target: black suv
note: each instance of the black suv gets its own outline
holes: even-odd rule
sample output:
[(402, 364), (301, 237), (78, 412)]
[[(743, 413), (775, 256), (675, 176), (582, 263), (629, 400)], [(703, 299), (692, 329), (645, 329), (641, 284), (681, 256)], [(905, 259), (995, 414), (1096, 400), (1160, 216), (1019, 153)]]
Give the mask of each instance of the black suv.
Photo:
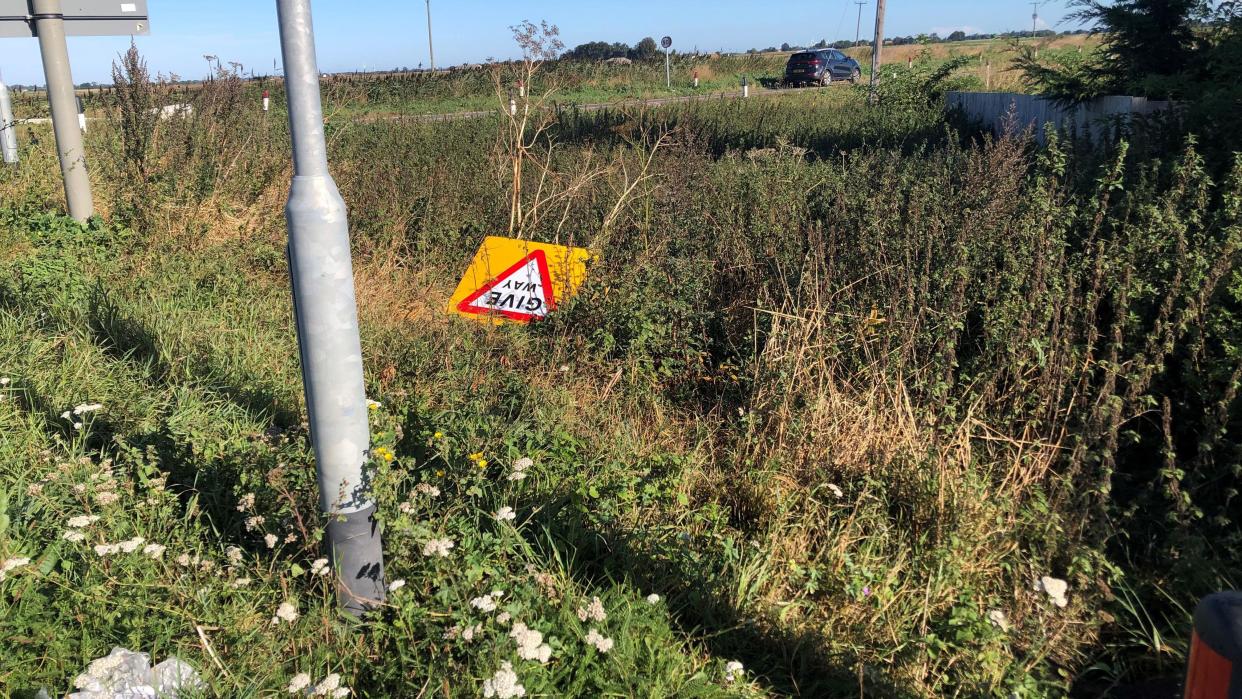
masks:
[(809, 84), (826, 85), (835, 81), (848, 80), (856, 83), (861, 75), (861, 69), (857, 61), (834, 49), (822, 49), (796, 53), (791, 56), (787, 64), (785, 74), (785, 83), (796, 86)]

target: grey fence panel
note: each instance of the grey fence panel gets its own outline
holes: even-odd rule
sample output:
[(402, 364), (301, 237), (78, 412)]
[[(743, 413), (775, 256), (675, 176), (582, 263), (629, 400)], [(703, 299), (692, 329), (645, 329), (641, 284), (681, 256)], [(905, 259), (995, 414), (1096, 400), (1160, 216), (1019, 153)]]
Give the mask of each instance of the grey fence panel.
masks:
[(949, 92), (947, 96), (947, 108), (959, 110), (970, 120), (981, 124), (997, 134), (1018, 133), (1031, 129), (1037, 141), (1043, 145), (1046, 141), (1045, 126), (1050, 123), (1062, 134), (1090, 137), (1095, 143), (1108, 140), (1119, 124), (1128, 124), (1135, 116), (1145, 116), (1170, 109), (1173, 102), (1149, 100), (1145, 97), (1107, 96), (1077, 105), (1063, 105), (1052, 99), (1016, 93), (974, 92)]

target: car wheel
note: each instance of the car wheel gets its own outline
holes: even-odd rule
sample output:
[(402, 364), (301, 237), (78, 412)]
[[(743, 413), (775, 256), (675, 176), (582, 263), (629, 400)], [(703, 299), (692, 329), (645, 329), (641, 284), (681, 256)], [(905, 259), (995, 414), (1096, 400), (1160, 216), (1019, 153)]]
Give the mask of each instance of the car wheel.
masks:
[(852, 74), (850, 79), (851, 83), (857, 84), (860, 80), (861, 76), (861, 69), (856, 68)]
[(825, 87), (829, 86), (832, 82), (832, 76), (830, 70), (826, 70), (823, 76), (819, 81), (819, 85)]

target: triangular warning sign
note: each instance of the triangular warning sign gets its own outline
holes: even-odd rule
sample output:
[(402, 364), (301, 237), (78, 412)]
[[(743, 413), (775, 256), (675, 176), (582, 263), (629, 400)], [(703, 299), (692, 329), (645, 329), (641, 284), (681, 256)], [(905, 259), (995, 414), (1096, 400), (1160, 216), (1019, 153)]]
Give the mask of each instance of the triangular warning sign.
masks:
[(499, 315), (513, 320), (527, 322), (541, 319), (554, 309), (556, 304), (546, 254), (543, 250), (536, 250), (525, 257), (461, 301), (457, 307), (460, 312), (478, 315)]

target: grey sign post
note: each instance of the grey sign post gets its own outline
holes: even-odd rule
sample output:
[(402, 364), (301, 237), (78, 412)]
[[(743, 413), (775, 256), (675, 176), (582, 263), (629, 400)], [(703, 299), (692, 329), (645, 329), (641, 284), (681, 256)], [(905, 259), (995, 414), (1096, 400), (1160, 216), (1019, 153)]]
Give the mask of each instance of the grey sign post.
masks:
[(9, 90), (4, 83), (0, 81), (0, 149), (3, 155), (3, 162), (7, 164), (17, 164), (19, 159), (18, 146), (15, 130), (15, 122)]
[(669, 51), (673, 43), (671, 36), (664, 36), (661, 41), (661, 47), (665, 50), (666, 58), (666, 87), (671, 90), (671, 77), (670, 56)]
[(0, 0), (0, 38), (38, 37), (46, 77), (48, 98), (70, 215), (78, 221), (85, 221), (93, 214), (93, 205), (67, 47), (66, 36), (144, 35), (149, 33), (146, 0), (127, 2), (116, 0)]
[(346, 207), (329, 171), (310, 0), (276, 0), (284, 65), (295, 175), (286, 209), (289, 238), (288, 256), (311, 437), (316, 458), (322, 511), (328, 516), (327, 539), (337, 581), (338, 603), (356, 616), (385, 600), (381, 537), (368, 469), (370, 436)]

